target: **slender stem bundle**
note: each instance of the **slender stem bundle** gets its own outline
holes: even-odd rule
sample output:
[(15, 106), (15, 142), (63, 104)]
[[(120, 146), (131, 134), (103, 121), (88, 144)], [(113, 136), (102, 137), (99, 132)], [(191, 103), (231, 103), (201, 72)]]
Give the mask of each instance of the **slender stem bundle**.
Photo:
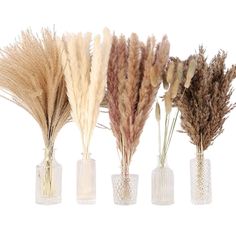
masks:
[[(165, 116), (163, 144), (161, 141), (161, 110), (160, 106), (158, 102), (156, 104), (156, 119), (158, 124), (159, 152), (159, 163), (161, 167), (164, 167), (166, 162), (167, 154), (172, 138), (175, 128), (179, 112), (178, 108), (171, 121), (172, 108), (177, 101), (181, 102), (182, 98), (185, 91), (190, 85), (192, 77), (193, 77), (196, 66), (196, 60), (192, 55), (185, 61), (181, 61), (177, 58), (170, 58), (170, 59), (166, 68), (162, 75), (163, 79), (163, 85), (166, 90), (165, 94), (163, 98), (165, 107), (164, 118)], [(180, 91), (182, 84), (185, 89)], [(182, 92), (184, 93), (178, 96), (176, 96)]]
[(84, 34), (80, 33), (76, 35), (70, 34), (64, 36), (63, 41), (58, 42), (62, 51), (62, 62), (65, 69), (65, 78), (67, 89), (67, 93), (71, 107), (71, 114), (73, 119), (80, 128), (83, 148), (84, 156), (85, 158), (89, 158), (89, 149), (92, 133), (97, 121), (97, 118), (99, 113), (99, 109), (104, 97), (106, 80), (107, 68), (112, 38), (112, 37), (108, 29), (104, 29), (103, 40), (102, 42), (100, 35), (94, 36), (93, 51), (90, 50), (91, 42), (91, 33)]
[(166, 65), (169, 55), (169, 48), (170, 46), (166, 36), (163, 39), (161, 43), (157, 44), (154, 37), (149, 37), (146, 44), (145, 44), (139, 40), (137, 34), (132, 34), (128, 41), (123, 35), (118, 38), (113, 35), (113, 39), (108, 69), (108, 76), (107, 99), (112, 131), (117, 141), (117, 146), (121, 153), (122, 157), (121, 163), (122, 167), (122, 171), (124, 175), (128, 174), (130, 162), (135, 151), (146, 120), (148, 116), (161, 82), (161, 74)]

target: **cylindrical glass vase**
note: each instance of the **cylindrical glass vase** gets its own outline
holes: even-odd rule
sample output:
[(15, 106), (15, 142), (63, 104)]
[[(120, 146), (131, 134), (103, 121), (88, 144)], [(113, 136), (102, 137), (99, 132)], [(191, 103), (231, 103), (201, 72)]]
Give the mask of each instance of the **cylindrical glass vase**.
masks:
[(84, 159), (78, 161), (77, 164), (77, 202), (80, 204), (94, 204), (96, 201), (96, 161), (90, 158), (82, 158)]
[(36, 203), (40, 204), (44, 204), (46, 205), (60, 203), (61, 201), (61, 191), (62, 173), (62, 169), (61, 165), (57, 163), (54, 157), (54, 150), (45, 150), (45, 157), (43, 161), (40, 165), (36, 166)]
[(122, 175), (112, 175), (113, 195), (114, 203), (120, 205), (128, 205), (135, 204), (137, 199), (138, 179), (138, 175), (131, 174), (125, 175), (125, 176), (121, 174)]
[(174, 175), (172, 170), (168, 167), (164, 166), (165, 167), (158, 167), (152, 171), (152, 202), (153, 204), (162, 205), (169, 205), (174, 203)]
[(193, 159), (190, 161), (191, 177), (191, 199), (193, 204), (207, 204), (211, 203), (212, 198), (211, 185), (211, 171), (210, 160), (206, 159), (202, 158), (197, 158)]

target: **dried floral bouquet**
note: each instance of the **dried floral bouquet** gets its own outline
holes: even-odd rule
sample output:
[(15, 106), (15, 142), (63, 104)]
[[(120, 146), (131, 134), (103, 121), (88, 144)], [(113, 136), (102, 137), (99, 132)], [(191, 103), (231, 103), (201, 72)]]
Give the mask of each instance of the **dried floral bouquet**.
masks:
[(183, 93), (185, 89), (183, 85), (180, 85), (180, 91), (177, 96), (177, 98), (182, 97), (176, 100), (176, 104), (181, 113), (181, 123), (183, 130), (187, 133), (190, 138), (192, 143), (196, 146), (196, 158), (191, 161), (191, 192), (192, 202), (195, 204), (206, 204), (211, 202), (211, 186), (210, 165), (210, 161), (204, 158), (204, 151), (214, 142), (215, 138), (223, 132), (223, 125), (229, 113), (236, 105), (230, 103), (230, 98), (232, 93), (232, 89), (231, 85), (233, 80), (236, 76), (236, 66), (233, 66), (225, 71), (225, 64), (226, 54), (224, 51), (220, 51), (208, 65), (203, 47), (200, 47), (197, 57), (197, 64), (196, 71), (192, 79), (190, 88)]
[(169, 43), (166, 36), (158, 45), (154, 37), (149, 37), (146, 44), (139, 40), (137, 34), (132, 34), (128, 40), (123, 36), (117, 37), (113, 35), (113, 39), (108, 70), (108, 76), (107, 97), (110, 120), (113, 133), (116, 138), (117, 147), (121, 155), (121, 174), (112, 176), (114, 201), (117, 204), (132, 204), (136, 202), (138, 175), (130, 175), (129, 168), (132, 158), (135, 152), (146, 120), (148, 116), (161, 82), (160, 76), (167, 63), (169, 52)]
[(66, 93), (66, 89), (63, 72), (63, 68), (61, 64), (60, 52), (57, 46), (57, 39), (55, 33), (49, 31), (43, 28), (41, 36), (35, 36), (30, 30), (23, 32), (19, 41), (5, 48), (1, 51), (0, 64), (0, 87), (3, 92), (2, 96), (13, 102), (26, 110), (37, 122), (41, 128), (45, 145), (45, 157), (41, 165), (37, 166), (36, 187), (36, 202), (46, 204), (57, 203), (61, 201), (61, 166), (55, 161), (54, 154), (54, 146), (55, 140), (59, 131), (70, 119), (70, 108)]
[[(155, 113), (158, 126), (158, 147), (159, 151), (158, 156), (158, 163), (157, 168), (154, 169), (152, 175), (152, 203), (160, 205), (166, 205), (174, 203), (174, 177), (173, 172), (167, 165), (167, 155), (168, 151), (172, 138), (175, 128), (179, 112), (179, 110), (173, 107), (175, 102), (176, 104), (178, 98), (180, 103), (183, 95), (183, 94), (177, 97), (177, 94), (180, 94), (180, 86), (181, 84), (185, 89), (181, 91), (184, 93), (189, 87), (196, 68), (196, 61), (194, 56), (190, 56), (187, 61), (182, 61), (177, 58), (170, 58), (168, 64), (166, 68), (163, 72), (161, 76), (162, 81), (165, 93), (162, 99), (165, 109), (162, 110), (160, 105), (157, 100)], [(162, 134), (161, 130), (162, 126), (161, 119), (161, 114), (164, 114), (164, 130)]]
[(108, 29), (104, 29), (103, 40), (100, 35), (95, 36), (92, 45), (92, 37), (91, 33), (86, 33), (84, 36), (82, 33), (76, 34), (68, 34), (63, 37), (63, 41), (59, 42), (62, 52), (62, 61), (65, 68), (65, 78), (67, 90), (67, 93), (71, 108), (71, 114), (72, 118), (76, 123), (80, 129), (83, 150), (82, 159), (78, 161), (77, 168), (77, 197), (78, 203), (94, 203), (96, 198), (96, 176), (95, 161), (90, 156), (90, 145), (93, 131), (96, 125), (100, 107), (103, 101), (105, 90), (108, 63), (112, 39), (112, 37)]

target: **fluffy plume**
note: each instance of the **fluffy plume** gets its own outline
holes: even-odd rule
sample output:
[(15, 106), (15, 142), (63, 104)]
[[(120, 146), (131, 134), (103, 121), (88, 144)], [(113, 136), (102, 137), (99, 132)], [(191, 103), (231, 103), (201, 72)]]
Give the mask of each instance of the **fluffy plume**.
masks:
[(136, 34), (132, 34), (128, 41), (122, 35), (119, 39), (113, 35), (113, 39), (108, 69), (108, 77), (107, 98), (112, 130), (117, 141), (117, 145), (122, 154), (122, 168), (128, 169), (133, 155), (139, 142), (140, 136), (157, 92), (161, 83), (161, 74), (167, 63), (169, 52), (169, 43), (166, 36), (163, 39), (161, 43), (157, 45), (154, 37), (149, 38), (146, 44), (142, 43), (138, 38)]
[(34, 36), (30, 30), (23, 32), (19, 41), (14, 44), (7, 47), (1, 51), (0, 66), (0, 87), (6, 94), (10, 95), (10, 100), (18, 105), (22, 107), (32, 115), (41, 127), (46, 148), (53, 147), (56, 136), (65, 123), (69, 120), (70, 114), (70, 108), (66, 93), (66, 89), (61, 62), (60, 52), (57, 46), (57, 40), (55, 34), (43, 28), (42, 33), (42, 37)]
[[(236, 66), (233, 66), (225, 72), (225, 64), (226, 54), (224, 51), (220, 51), (212, 60), (208, 65), (205, 55), (205, 51), (201, 46), (197, 57), (196, 70), (192, 79), (191, 80), (191, 84), (182, 96), (180, 101), (180, 92), (176, 103), (181, 113), (181, 123), (183, 128), (191, 139), (192, 143), (202, 150), (207, 149), (209, 145), (211, 145), (216, 137), (223, 132), (223, 125), (226, 119), (227, 114), (233, 109), (235, 105), (230, 103), (230, 98), (232, 93), (231, 82), (236, 76)], [(182, 92), (185, 90), (186, 84), (181, 83), (180, 87)], [(187, 75), (191, 73), (188, 71)], [(191, 66), (191, 60), (190, 62), (190, 68)]]
[(91, 34), (89, 33), (83, 35), (80, 33), (76, 35), (65, 35), (62, 42), (60, 41), (57, 43), (60, 45), (62, 53), (62, 62), (65, 67), (65, 79), (67, 87), (67, 93), (71, 107), (71, 111), (72, 117), (79, 127), (81, 131), (84, 155), (88, 157), (90, 141), (97, 119), (99, 113), (99, 109), (104, 97), (108, 63), (112, 37), (108, 29), (105, 29), (103, 35), (103, 41), (99, 35), (94, 36), (92, 52), (91, 51)]

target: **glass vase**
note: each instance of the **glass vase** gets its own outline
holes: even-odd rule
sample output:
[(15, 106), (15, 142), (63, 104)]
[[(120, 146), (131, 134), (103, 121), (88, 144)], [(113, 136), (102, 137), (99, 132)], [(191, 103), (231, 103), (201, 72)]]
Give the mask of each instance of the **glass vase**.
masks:
[(152, 203), (158, 205), (170, 205), (174, 203), (174, 176), (173, 172), (169, 167), (165, 166), (159, 166), (153, 170), (152, 175)]
[(61, 191), (62, 173), (62, 169), (61, 165), (57, 163), (54, 157), (54, 151), (53, 149), (49, 150), (47, 149), (43, 152), (45, 152), (45, 157), (42, 163), (41, 164), (36, 166), (36, 203), (41, 204), (47, 204), (45, 205), (60, 203), (61, 201)]
[(77, 164), (77, 202), (80, 204), (94, 204), (96, 201), (96, 164), (95, 160), (94, 160), (89, 157), (83, 157), (83, 159), (78, 161)]
[(207, 204), (211, 203), (212, 198), (211, 185), (211, 171), (210, 160), (206, 159), (204, 159), (203, 153), (201, 154), (197, 154), (197, 158), (193, 159), (190, 161), (191, 183), (191, 199), (193, 204)]
[(121, 174), (119, 175), (112, 175), (113, 195), (114, 203), (120, 205), (128, 205), (135, 204), (136, 202), (137, 197), (138, 179), (138, 175), (130, 174), (125, 175)]

